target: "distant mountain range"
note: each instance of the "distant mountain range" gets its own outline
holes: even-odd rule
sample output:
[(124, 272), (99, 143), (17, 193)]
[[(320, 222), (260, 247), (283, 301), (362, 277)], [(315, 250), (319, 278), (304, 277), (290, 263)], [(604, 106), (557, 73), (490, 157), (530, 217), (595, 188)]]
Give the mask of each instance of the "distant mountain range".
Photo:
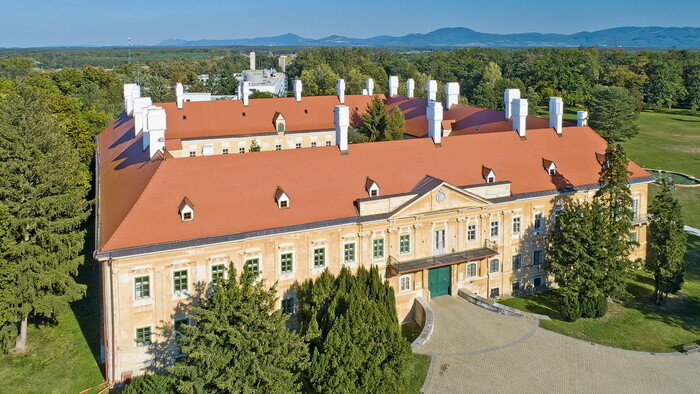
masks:
[(537, 33), (497, 34), (483, 33), (461, 27), (439, 29), (426, 34), (416, 33), (398, 37), (385, 35), (362, 39), (334, 35), (320, 39), (309, 39), (291, 33), (272, 37), (215, 40), (207, 39), (189, 41), (180, 39), (171, 39), (160, 42), (157, 46), (324, 46), (407, 47), (441, 46), (456, 47), (480, 46), (485, 47), (569, 47), (588, 46), (611, 47), (665, 47), (696, 48), (700, 47), (700, 28), (694, 27), (619, 27), (591, 32), (585, 31), (572, 34)]

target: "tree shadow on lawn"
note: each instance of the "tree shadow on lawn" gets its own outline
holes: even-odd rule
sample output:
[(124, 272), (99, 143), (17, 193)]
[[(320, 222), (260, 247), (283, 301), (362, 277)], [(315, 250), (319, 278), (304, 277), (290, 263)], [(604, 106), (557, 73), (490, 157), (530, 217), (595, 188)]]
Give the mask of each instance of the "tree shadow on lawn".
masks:
[(556, 294), (552, 289), (544, 292), (535, 293), (523, 296), (520, 297), (525, 307), (526, 311), (537, 314), (546, 315), (553, 319), (562, 320), (562, 317), (558, 311), (557, 305)]
[(653, 289), (641, 286), (631, 281), (627, 287), (627, 291), (631, 293), (633, 297), (620, 303), (625, 307), (636, 310), (642, 313), (645, 319), (657, 321), (661, 322), (672, 327), (676, 327), (692, 333), (700, 334), (700, 298), (691, 296), (682, 293), (670, 296), (660, 305), (655, 304), (653, 300)]

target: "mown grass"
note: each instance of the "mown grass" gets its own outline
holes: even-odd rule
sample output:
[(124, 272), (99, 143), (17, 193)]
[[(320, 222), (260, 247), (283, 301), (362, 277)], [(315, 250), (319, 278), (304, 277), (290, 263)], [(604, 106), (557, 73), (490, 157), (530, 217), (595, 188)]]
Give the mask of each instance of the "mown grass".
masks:
[(627, 290), (633, 295), (629, 301), (609, 303), (609, 312), (601, 319), (580, 319), (575, 322), (562, 321), (557, 309), (555, 296), (552, 291), (504, 300), (503, 304), (530, 312), (548, 315), (552, 320), (542, 320), (539, 325), (544, 328), (587, 341), (625, 349), (655, 352), (669, 352), (678, 351), (683, 344), (700, 341), (700, 238), (690, 236), (688, 242), (688, 251), (686, 255), (686, 271), (684, 287), (679, 294), (671, 297), (661, 306), (655, 305), (650, 298), (653, 292), (653, 278), (648, 272), (640, 271), (628, 282)]

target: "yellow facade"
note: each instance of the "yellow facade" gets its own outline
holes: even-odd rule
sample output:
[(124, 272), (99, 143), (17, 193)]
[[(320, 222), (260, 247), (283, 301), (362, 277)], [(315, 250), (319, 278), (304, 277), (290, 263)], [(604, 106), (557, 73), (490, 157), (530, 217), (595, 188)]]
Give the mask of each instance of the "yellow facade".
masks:
[[(139, 255), (103, 261), (104, 300), (107, 372), (112, 381), (144, 372), (158, 352), (165, 348), (154, 345), (137, 346), (136, 340), (137, 328), (151, 327), (154, 343), (163, 343), (165, 336), (161, 335), (160, 328), (174, 323), (175, 319), (184, 317), (192, 296), (207, 292), (214, 271), (222, 264), (232, 263), (239, 272), (248, 260), (258, 259), (261, 279), (270, 284), (277, 283), (280, 308), (284, 299), (293, 299), (295, 286), (309, 278), (314, 278), (326, 269), (336, 275), (344, 265), (355, 271), (360, 266), (377, 266), (395, 290), (399, 321), (411, 321), (415, 297), (431, 298), (429, 283), (432, 267), (428, 266), (404, 275), (396, 273), (395, 267), (413, 260), (488, 247), (495, 252), (495, 256), (447, 265), (450, 272), (449, 294), (456, 296), (459, 287), (483, 297), (494, 296), (497, 288), (499, 297), (511, 295), (514, 281), (519, 281), (521, 292), (534, 291), (552, 284), (541, 265), (535, 264), (535, 252), (544, 248), (543, 238), (549, 221), (563, 199), (590, 199), (595, 191), (582, 191), (572, 195), (508, 199), (486, 198), (491, 193), (504, 193), (503, 185), (483, 186), (464, 191), (443, 183), (408, 204), (399, 197), (380, 197), (359, 201), (360, 217), (388, 211), (392, 213), (386, 219), (362, 221), (350, 224), (250, 238), (239, 241)], [(639, 244), (632, 257), (645, 257), (646, 229), (647, 183), (632, 185), (633, 197), (639, 200), (635, 230)], [(149, 296), (136, 299), (136, 278), (148, 278)], [(175, 271), (181, 281), (181, 272), (186, 272), (187, 291), (175, 292)], [(292, 257), (292, 272), (282, 273), (282, 257), (290, 253)], [(354, 243), (354, 261), (346, 261), (346, 247)], [(383, 252), (375, 257), (376, 242), (383, 239)], [(515, 255), (521, 255), (521, 268), (513, 267)], [(324, 249), (322, 266), (314, 266), (320, 261), (318, 249)], [(444, 239), (436, 246), (436, 235), (444, 234)], [(492, 237), (493, 223), (497, 223), (497, 233)], [(536, 277), (542, 281), (540, 288), (535, 288)], [(538, 218), (541, 213), (542, 227), (537, 229)]]

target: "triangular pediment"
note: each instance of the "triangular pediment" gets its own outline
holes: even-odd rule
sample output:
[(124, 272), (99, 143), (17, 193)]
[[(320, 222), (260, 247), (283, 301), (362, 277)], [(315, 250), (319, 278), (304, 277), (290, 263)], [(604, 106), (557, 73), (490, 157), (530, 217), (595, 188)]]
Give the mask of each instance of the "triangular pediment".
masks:
[(479, 196), (452, 185), (445, 182), (440, 182), (428, 190), (425, 190), (413, 199), (402, 206), (391, 215), (392, 218), (419, 215), (435, 212), (457, 209), (466, 209), (480, 207), (491, 203)]

